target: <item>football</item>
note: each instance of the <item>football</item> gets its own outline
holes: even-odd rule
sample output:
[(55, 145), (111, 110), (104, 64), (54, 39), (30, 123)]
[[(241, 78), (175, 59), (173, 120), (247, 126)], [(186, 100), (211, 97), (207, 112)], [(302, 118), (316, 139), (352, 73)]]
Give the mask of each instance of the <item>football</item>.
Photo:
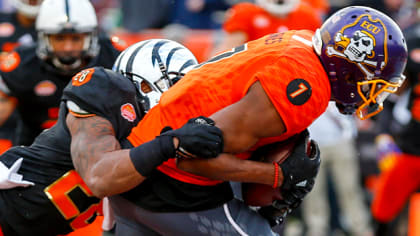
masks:
[[(279, 187), (274, 189), (269, 185), (253, 183), (242, 183), (242, 194), (244, 202), (248, 205), (253, 206), (266, 206), (271, 205), (274, 200), (282, 200), (281, 192)], [(252, 155), (250, 159), (252, 160), (266, 162), (270, 163), (274, 162), (281, 163), (289, 157), (295, 146), (297, 141), (298, 136), (296, 135), (284, 141), (271, 144), (263, 146), (257, 149)]]

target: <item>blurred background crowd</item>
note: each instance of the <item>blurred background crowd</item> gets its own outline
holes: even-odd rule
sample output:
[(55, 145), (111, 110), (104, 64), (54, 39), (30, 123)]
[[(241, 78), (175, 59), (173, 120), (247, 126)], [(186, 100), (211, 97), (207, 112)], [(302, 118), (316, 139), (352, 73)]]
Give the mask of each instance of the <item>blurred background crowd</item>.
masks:
[[(420, 193), (412, 192), (402, 208), (390, 217), (381, 218), (381, 210), (375, 209), (372, 205), (381, 174), (391, 169), (395, 163), (400, 151), (394, 140), (403, 126), (407, 124), (411, 116), (408, 104), (409, 84), (406, 90), (399, 95), (394, 95), (386, 102), (384, 111), (372, 119), (361, 121), (350, 116), (339, 115), (334, 107), (329, 109), (310, 129), (312, 137), (320, 143), (322, 163), (320, 175), (313, 191), (302, 205), (286, 222), (285, 235), (327, 236), (332, 235), (399, 235), (420, 236)], [(414, 37), (414, 46), (409, 45), (410, 59), (417, 71), (406, 72), (418, 77), (418, 66), (420, 62), (419, 0), (282, 0), (278, 2), (269, 0), (146, 0), (92, 0), (97, 14), (100, 29), (103, 33), (120, 39), (129, 45), (140, 40), (152, 38), (168, 38), (182, 43), (192, 51), (200, 62), (204, 61), (218, 53), (267, 34), (297, 29), (307, 29), (314, 30), (319, 27), (324, 19), (339, 9), (352, 5), (368, 6), (380, 10), (395, 20), (407, 36)], [(14, 0), (0, 0), (0, 10), (9, 14), (16, 11)], [(0, 38), (8, 34), (6, 22), (0, 22)], [(7, 143), (7, 137), (2, 137), (6, 139), (0, 143), (3, 150), (14, 144)], [(2, 44), (2, 51), (12, 50), (9, 44)], [(17, 42), (22, 43), (26, 40), (22, 37)]]

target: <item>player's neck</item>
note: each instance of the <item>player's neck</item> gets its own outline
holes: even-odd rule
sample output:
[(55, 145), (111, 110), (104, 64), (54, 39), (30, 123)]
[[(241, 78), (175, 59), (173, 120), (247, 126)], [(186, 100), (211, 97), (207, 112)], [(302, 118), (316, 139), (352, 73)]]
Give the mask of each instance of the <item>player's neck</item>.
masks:
[(30, 18), (26, 16), (19, 12), (17, 12), (17, 19), (20, 24), (25, 27), (29, 27), (33, 25), (35, 22), (36, 18)]

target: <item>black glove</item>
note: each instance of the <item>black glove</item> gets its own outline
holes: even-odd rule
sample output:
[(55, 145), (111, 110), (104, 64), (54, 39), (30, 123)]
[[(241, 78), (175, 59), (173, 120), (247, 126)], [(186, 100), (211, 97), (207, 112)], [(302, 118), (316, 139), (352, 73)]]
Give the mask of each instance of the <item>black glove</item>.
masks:
[(291, 154), (284, 162), (280, 164), (284, 177), (281, 189), (282, 197), (286, 204), (293, 205), (302, 200), (304, 196), (312, 190), (320, 165), (320, 155), (319, 148), (316, 142), (310, 139), (310, 153), (307, 155), (308, 146), (309, 132), (306, 130), (300, 133), (295, 147)]
[(258, 213), (266, 219), (269, 223), (271, 227), (278, 225), (283, 223), (287, 215), (289, 214), (295, 209), (299, 206), (302, 201), (301, 199), (296, 201), (292, 204), (287, 203), (283, 200), (276, 200), (271, 204), (273, 205), (261, 207), (258, 211)]
[(292, 210), (298, 207), (303, 199), (312, 189), (314, 185), (314, 180), (315, 178), (312, 179), (309, 179), (306, 185), (304, 186), (291, 187), (293, 188), (287, 190), (286, 189), (282, 190), (282, 195), (284, 203), (288, 204)]
[(222, 131), (218, 127), (214, 126), (214, 121), (209, 118), (202, 116), (199, 117), (190, 119), (185, 125), (178, 129), (173, 130), (169, 127), (165, 127), (162, 131), (161, 136), (170, 136), (178, 138), (179, 144), (176, 150), (176, 158), (213, 158), (218, 156), (223, 150), (223, 138)]
[(258, 211), (258, 213), (268, 221), (271, 227), (273, 227), (275, 226), (283, 223), (285, 218), (287, 214), (287, 208), (280, 210), (272, 206), (263, 206), (265, 207), (261, 207)]

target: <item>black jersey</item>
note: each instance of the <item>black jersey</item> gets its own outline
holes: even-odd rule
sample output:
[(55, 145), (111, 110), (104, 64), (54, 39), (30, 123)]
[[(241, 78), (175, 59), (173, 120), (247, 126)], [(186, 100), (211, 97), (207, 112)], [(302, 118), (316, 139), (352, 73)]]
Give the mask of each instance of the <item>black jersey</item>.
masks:
[(409, 101), (409, 108), (411, 112), (412, 117), (407, 126), (406, 125), (397, 139), (397, 142), (402, 151), (406, 153), (420, 156), (420, 23), (418, 23), (405, 30), (404, 33), (407, 41), (408, 53), (408, 58), (406, 70), (406, 73), (412, 88)]
[(0, 12), (0, 44), (1, 48), (0, 51), (4, 52), (8, 52), (14, 49), (18, 45), (28, 45), (36, 41), (37, 35), (34, 24), (30, 26), (26, 27), (20, 24), (17, 19), (17, 13), (15, 12), (10, 13)]
[[(18, 105), (17, 109), (22, 120), (22, 125), (18, 130), (16, 144), (21, 145), (30, 145), (38, 134), (43, 130), (52, 126), (56, 121), (58, 117), (58, 108), (63, 90), (73, 75), (64, 75), (59, 73), (49, 64), (40, 59), (36, 54), (36, 45), (18, 47), (15, 52), (8, 54), (9, 59), (3, 61), (0, 66), (0, 74), (4, 86), (0, 87), (5, 93), (18, 99)], [(119, 52), (112, 44), (108, 38), (100, 38), (100, 50), (99, 55), (91, 60), (87, 67), (100, 66), (107, 68), (111, 68)]]
[(117, 140), (123, 141), (143, 115), (137, 104), (135, 87), (131, 81), (119, 74), (101, 67), (96, 67), (82, 71), (76, 75), (64, 90), (59, 112), (59, 119), (53, 127), (42, 132), (29, 147), (25, 146), (13, 147), (0, 157), (1, 161), (9, 168), (17, 158), (24, 158), (19, 173), (23, 175), (25, 180), (33, 181), (36, 186), (24, 188), (16, 188), (9, 190), (0, 190), (0, 223), (5, 235), (51, 235), (64, 234), (81, 227), (92, 221), (99, 207), (100, 199), (93, 196), (91, 192), (74, 169), (70, 153), (71, 137), (66, 122), (66, 117), (69, 112), (77, 113), (77, 110), (69, 110), (70, 102), (88, 114), (96, 114), (109, 120), (114, 129)]

